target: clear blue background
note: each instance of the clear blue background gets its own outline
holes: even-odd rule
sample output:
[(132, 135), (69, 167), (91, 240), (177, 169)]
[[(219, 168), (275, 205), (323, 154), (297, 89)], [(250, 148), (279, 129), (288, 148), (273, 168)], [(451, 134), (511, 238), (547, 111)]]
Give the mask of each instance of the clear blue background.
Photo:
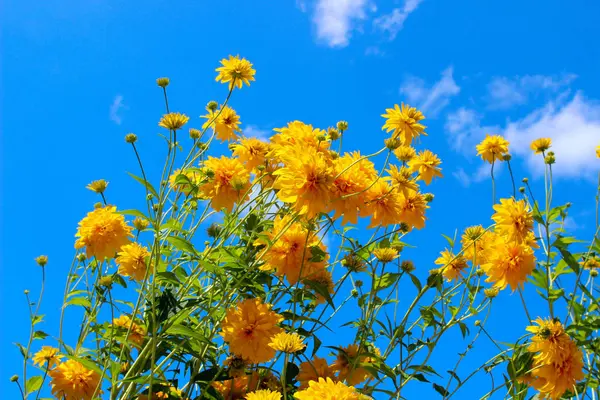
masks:
[[(213, 81), (219, 59), (237, 53), (252, 61), (258, 73), (252, 87), (236, 92), (231, 104), (241, 114), (243, 126), (265, 131), (297, 119), (325, 128), (344, 118), (351, 124), (343, 146), (367, 153), (380, 148), (385, 135), (381, 130), (383, 110), (412, 96), (399, 88), (417, 76), (429, 90), (450, 65), (460, 92), (447, 97), (447, 103), (427, 121), (429, 135), (420, 144), (440, 155), (445, 178), (426, 188), (437, 196), (429, 209), (427, 230), (408, 236), (418, 249), (409, 254), (424, 277), (445, 243), (441, 233), (451, 235), (469, 225), (491, 222), (491, 188), (489, 179), (482, 179), (473, 148), (457, 148), (446, 121), (463, 106), (481, 117), (481, 125), (497, 127), (496, 133), (553, 105), (557, 114), (578, 94), (586, 101), (579, 127), (588, 138), (597, 134), (600, 58), (598, 47), (600, 3), (589, 1), (516, 1), (424, 1), (409, 15), (393, 41), (374, 24), (375, 19), (404, 4), (400, 2), (377, 2), (377, 10), (365, 5), (365, 19), (349, 19), (348, 45), (333, 47), (316, 33), (317, 4), (276, 1), (58, 1), (6, 0), (2, 10), (1, 82), (2, 190), (1, 308), (2, 312), (0, 386), (4, 399), (20, 397), (8, 377), (21, 371), (21, 357), (13, 342), (26, 342), (29, 324), (23, 290), (38, 294), (40, 271), (32, 259), (41, 253), (49, 255), (47, 290), (43, 306), (45, 332), (57, 335), (57, 319), (66, 276), (72, 257), (76, 224), (99, 199), (84, 186), (99, 177), (109, 180), (108, 200), (122, 209), (140, 206), (143, 190), (124, 173), (137, 171), (137, 162), (122, 137), (130, 131), (140, 136), (139, 149), (147, 164), (161, 162), (164, 152), (157, 122), (164, 109), (162, 96), (154, 81), (159, 76), (171, 77), (169, 89), (172, 110), (191, 115), (190, 126), (199, 127), (206, 101), (224, 99), (225, 87)], [(596, 165), (560, 177), (554, 203), (573, 202), (570, 229), (587, 240), (592, 236)], [(501, 340), (511, 341), (522, 334), (527, 323), (516, 294), (502, 293), (488, 329)], [(520, 83), (527, 96), (508, 107), (495, 107), (490, 98), (490, 82), (500, 76)], [(578, 77), (556, 90), (527, 88), (519, 78), (536, 74), (556, 78), (571, 73)], [(456, 335), (441, 350), (436, 360), (448, 370), (466, 344)], [(517, 180), (529, 175), (541, 199), (540, 178), (522, 156), (513, 162)], [(512, 191), (507, 171), (500, 170), (496, 193), (507, 198)], [(482, 359), (495, 351), (482, 339), (475, 358)], [(470, 399), (481, 392), (473, 386), (458, 398)], [(408, 399), (419, 393), (430, 393), (427, 385), (407, 393)], [(483, 132), (473, 127), (473, 142)], [(464, 371), (479, 364), (469, 361)], [(557, 150), (558, 170), (562, 154)], [(534, 302), (531, 287), (527, 298)]]

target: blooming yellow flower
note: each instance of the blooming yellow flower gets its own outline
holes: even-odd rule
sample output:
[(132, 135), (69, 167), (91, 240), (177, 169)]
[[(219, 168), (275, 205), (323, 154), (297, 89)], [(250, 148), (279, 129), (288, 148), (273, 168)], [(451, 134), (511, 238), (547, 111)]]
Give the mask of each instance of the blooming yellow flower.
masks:
[(93, 181), (85, 187), (88, 189), (94, 192), (99, 194), (103, 193), (106, 189), (109, 183), (105, 180), (104, 179), (100, 179), (100, 180)]
[(43, 346), (38, 352), (34, 354), (32, 358), (35, 366), (36, 365), (42, 368), (52, 369), (55, 365), (59, 363), (62, 356), (59, 355), (59, 349), (51, 346)]
[(272, 173), (277, 177), (273, 186), (277, 191), (277, 197), (285, 203), (289, 203), (296, 211), (310, 219), (322, 212), (326, 212), (329, 204), (331, 187), (334, 178), (332, 168), (322, 153), (310, 148), (303, 148), (296, 146), (281, 154), (280, 157), (285, 166)]
[(256, 138), (243, 138), (238, 143), (233, 146), (233, 156), (239, 158), (240, 162), (250, 171), (254, 170), (257, 166), (265, 164), (267, 153), (269, 150), (269, 144), (262, 141)]
[(100, 389), (101, 382), (100, 378), (100, 374), (95, 371), (85, 368), (81, 363), (69, 359), (48, 372), (51, 379), (51, 390), (53, 395), (59, 399), (76, 400), (92, 400), (94, 393), (98, 395), (102, 393)]
[(394, 104), (394, 108), (386, 109), (386, 113), (381, 116), (387, 119), (382, 129), (388, 132), (393, 131), (392, 138), (400, 138), (402, 145), (408, 146), (411, 145), (413, 139), (421, 135), (427, 135), (424, 131), (426, 127), (419, 122), (425, 118), (422, 113), (415, 108), (403, 103), (399, 106)]
[(262, 303), (261, 299), (248, 299), (241, 302), (235, 307), (230, 308), (227, 312), (226, 317), (222, 324), (222, 331), (220, 334), (229, 345), (230, 351), (235, 354), (247, 359), (252, 363), (259, 363), (266, 362), (273, 358), (275, 354), (275, 350), (269, 346), (272, 337), (283, 331), (276, 325), (283, 320), (283, 316), (271, 311), (271, 305)]
[(509, 142), (501, 136), (497, 135), (492, 136), (487, 134), (486, 137), (481, 143), (476, 146), (477, 151), (477, 155), (481, 156), (483, 160), (492, 163), (496, 160), (498, 161), (502, 161), (504, 155), (508, 153)]
[(396, 249), (390, 248), (378, 248), (373, 250), (373, 255), (380, 261), (384, 263), (387, 263), (392, 261), (398, 257), (398, 252)]
[(265, 390), (258, 390), (254, 392), (249, 393), (245, 396), (246, 400), (280, 400), (282, 396), (281, 395), (280, 393), (267, 389), (263, 389)]
[(172, 113), (174, 112), (163, 115), (158, 125), (164, 128), (175, 131), (182, 128), (190, 119), (185, 114), (179, 113)]
[(215, 210), (219, 211), (224, 208), (231, 212), (235, 203), (239, 204), (247, 200), (249, 195), (249, 190), (251, 186), (249, 173), (239, 160), (234, 158), (228, 158), (223, 156), (220, 158), (209, 157), (204, 163), (204, 167), (211, 172), (211, 177), (199, 187), (200, 191), (208, 198), (212, 200), (211, 205)]
[(395, 165), (391, 165), (387, 172), (389, 173), (389, 177), (390, 181), (397, 190), (401, 192), (406, 196), (411, 192), (419, 191), (419, 185), (413, 177), (411, 172), (408, 167), (402, 166), (399, 168)]
[(514, 291), (527, 280), (527, 276), (532, 273), (535, 267), (535, 259), (532, 248), (524, 244), (511, 241), (507, 243), (503, 237), (497, 237), (494, 247), (486, 263), (481, 265), (482, 270), (488, 275), (486, 282), (493, 282), (496, 287), (503, 289), (508, 285)]
[(255, 81), (254, 76), (256, 72), (253, 68), (253, 64), (244, 58), (240, 58), (239, 56), (231, 56), (230, 54), (229, 59), (222, 59), (221, 62), (222, 66), (216, 69), (217, 73), (216, 82), (229, 83), (229, 89), (231, 90), (235, 87), (241, 89), (243, 84), (250, 86), (250, 81)]
[(565, 353), (566, 343), (571, 340), (565, 331), (563, 326), (559, 320), (555, 319), (546, 319), (538, 318), (534, 321), (536, 325), (529, 326), (526, 330), (532, 333), (531, 343), (528, 347), (528, 351), (533, 352), (538, 352), (534, 358), (540, 362), (549, 363), (555, 362), (560, 363), (569, 355)]
[(95, 257), (101, 261), (107, 258), (113, 258), (119, 249), (124, 245), (130, 242), (132, 228), (126, 222), (123, 215), (116, 213), (116, 207), (112, 206), (106, 206), (94, 210), (90, 212), (80, 221), (76, 236), (75, 248), (78, 249), (85, 247), (87, 258)]
[(489, 256), (492, 251), (492, 246), (496, 239), (497, 234), (491, 231), (487, 231), (480, 225), (476, 226), (472, 226), (465, 229), (461, 239), (463, 254), (466, 259), (473, 262), (474, 265), (480, 265), (487, 262)]
[(300, 390), (308, 387), (310, 381), (318, 381), (318, 378), (327, 378), (334, 379), (335, 371), (328, 365), (326, 360), (318, 357), (313, 357), (315, 358), (311, 361), (302, 362), (299, 367), (299, 372), (296, 378), (300, 383)]
[(246, 376), (236, 377), (236, 378), (219, 382), (214, 382), (210, 385), (225, 399), (230, 400), (242, 400), (245, 396), (248, 389), (248, 377)]
[[(374, 361), (372, 358), (363, 354), (359, 355), (359, 348), (357, 344), (352, 344), (346, 347), (341, 347), (342, 351), (339, 351), (336, 360), (331, 368), (338, 373), (337, 379), (340, 381), (345, 381), (350, 385), (355, 386), (365, 381), (371, 374), (365, 369), (359, 366), (362, 363), (370, 363)], [(379, 353), (378, 348), (375, 352)]]
[(516, 201), (513, 197), (508, 199), (501, 199), (499, 204), (492, 206), (496, 212), (492, 217), (496, 225), (496, 233), (507, 236), (508, 240), (524, 241), (533, 228), (533, 215), (525, 200), (520, 200)]
[(421, 230), (424, 227), (426, 219), (425, 214), (426, 209), (429, 208), (424, 195), (415, 191), (408, 191), (408, 193), (400, 193), (400, 220), (408, 225), (410, 230), (413, 227)]
[(122, 329), (124, 334), (128, 332), (131, 325), (131, 330), (128, 339), (132, 341), (136, 347), (141, 347), (142, 343), (143, 344), (146, 333), (146, 329), (142, 326), (132, 321), (130, 317), (126, 315), (122, 315), (119, 317), (113, 319), (112, 324), (116, 327)]
[(440, 256), (435, 262), (436, 265), (440, 265), (440, 269), (442, 274), (448, 282), (458, 279), (462, 276), (462, 272), (468, 267), (467, 261), (464, 257), (459, 255), (457, 256), (453, 254), (450, 250), (446, 249), (440, 253)]
[(216, 135), (217, 139), (224, 141), (236, 140), (238, 136), (237, 132), (241, 132), (240, 126), (240, 118), (234, 109), (228, 106), (224, 106), (219, 110), (209, 111), (208, 115), (200, 116), (208, 120), (203, 124), (202, 129), (212, 128)]
[(348, 386), (341, 382), (335, 382), (330, 378), (319, 378), (318, 381), (310, 381), (308, 388), (299, 391), (293, 396), (299, 400), (360, 400), (360, 395), (353, 386)]
[(408, 162), (412, 160), (416, 155), (416, 151), (413, 147), (409, 146), (401, 146), (394, 150), (395, 157), (396, 156), (400, 161), (404, 162)]
[(393, 187), (389, 183), (382, 179), (378, 179), (365, 193), (365, 206), (361, 212), (361, 216), (370, 216), (371, 218), (368, 228), (372, 228), (376, 226), (386, 226), (396, 224), (404, 221), (401, 218), (403, 196)]
[(329, 149), (330, 145), (330, 141), (321, 139), (327, 134), (324, 130), (313, 128), (313, 126), (304, 123), (300, 121), (294, 121), (289, 123), (286, 127), (278, 128), (273, 129), (277, 133), (270, 138), (271, 144), (271, 152), (270, 156), (275, 157), (282, 153), (286, 152), (288, 147), (311, 148), (323, 152)]
[(582, 266), (583, 268), (591, 270), (598, 269), (600, 269), (600, 258), (594, 257), (595, 256), (590, 256), (585, 260), (583, 260), (579, 262)]
[(551, 147), (552, 142), (550, 138), (541, 138), (534, 140), (531, 144), (531, 150), (532, 150), (537, 154), (541, 153), (547, 150)]
[(118, 274), (129, 277), (132, 280), (143, 281), (146, 275), (147, 267), (146, 258), (150, 256), (150, 253), (147, 248), (135, 242), (122, 246), (115, 261), (118, 266)]
[(269, 346), (275, 350), (287, 353), (294, 353), (299, 351), (305, 348), (307, 346), (303, 343), (303, 339), (299, 334), (295, 333), (280, 332), (280, 333), (272, 337)]
[(438, 167), (441, 163), (441, 160), (432, 152), (428, 150), (425, 150), (417, 154), (417, 156), (408, 162), (408, 166), (411, 172), (418, 172), (418, 178), (424, 180), (427, 185), (429, 185), (434, 177), (443, 177), (443, 176)]

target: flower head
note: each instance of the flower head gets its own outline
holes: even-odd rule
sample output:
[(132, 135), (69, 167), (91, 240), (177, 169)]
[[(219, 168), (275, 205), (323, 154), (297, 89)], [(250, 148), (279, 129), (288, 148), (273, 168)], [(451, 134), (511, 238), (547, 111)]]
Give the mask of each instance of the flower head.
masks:
[(399, 106), (394, 104), (394, 108), (386, 109), (386, 113), (381, 116), (387, 119), (382, 129), (388, 132), (393, 131), (393, 138), (400, 138), (402, 145), (410, 146), (413, 139), (421, 135), (427, 135), (424, 131), (426, 127), (419, 122), (425, 118), (422, 113), (415, 108), (403, 103)]
[(377, 249), (373, 250), (373, 254), (379, 261), (383, 263), (387, 263), (392, 261), (398, 257), (398, 252), (396, 249), (390, 248), (375, 248)]
[(467, 261), (464, 257), (459, 255), (454, 255), (450, 250), (446, 249), (440, 253), (440, 256), (435, 262), (436, 265), (440, 265), (441, 274), (447, 279), (445, 280), (450, 281), (458, 279), (462, 276), (462, 272), (468, 267)]
[(301, 336), (296, 333), (281, 332), (276, 335), (272, 337), (269, 346), (278, 351), (286, 353), (294, 353), (300, 351), (306, 347)]
[(238, 56), (231, 56), (230, 54), (229, 59), (222, 59), (221, 62), (222, 66), (216, 69), (217, 73), (216, 82), (229, 83), (229, 90), (231, 90), (235, 87), (241, 89), (243, 84), (250, 86), (250, 82), (255, 80), (254, 76), (256, 72), (252, 67), (254, 66), (247, 60)]
[(334, 379), (335, 372), (328, 364), (326, 360), (318, 357), (314, 357), (313, 361), (308, 361), (300, 363), (299, 372), (296, 379), (300, 382), (300, 390), (308, 387), (310, 381), (316, 381), (320, 378), (327, 378)]
[(115, 261), (118, 266), (118, 274), (129, 277), (132, 280), (141, 281), (145, 278), (147, 271), (147, 266), (146, 259), (151, 255), (147, 248), (135, 242), (122, 246)]
[(190, 119), (185, 114), (177, 113), (164, 114), (160, 121), (158, 125), (164, 128), (175, 131), (182, 128)]
[(215, 132), (217, 139), (224, 141), (236, 140), (238, 136), (237, 132), (241, 132), (240, 126), (240, 117), (235, 110), (228, 106), (224, 106), (219, 110), (211, 111), (206, 115), (201, 117), (208, 120), (203, 124), (202, 129), (212, 128)]
[(136, 347), (140, 347), (143, 343), (145, 338), (146, 333), (146, 329), (142, 326), (132, 321), (130, 317), (126, 315), (122, 315), (118, 318), (112, 320), (112, 325), (123, 330), (123, 333), (127, 333), (131, 327), (130, 333), (127, 339), (132, 341)]
[(405, 195), (407, 195), (411, 192), (415, 192), (419, 191), (419, 186), (415, 179), (414, 179), (410, 170), (408, 167), (402, 166), (399, 168), (395, 165), (391, 165), (387, 171), (389, 175), (390, 182), (394, 185), (394, 187)]
[(531, 144), (531, 150), (532, 150), (537, 154), (541, 153), (547, 150), (551, 147), (552, 142), (550, 138), (541, 138), (534, 140)]
[(269, 144), (256, 138), (243, 138), (238, 143), (233, 146), (233, 156), (238, 158), (242, 164), (246, 167), (247, 170), (251, 171), (260, 165), (265, 164), (267, 153), (269, 149)]
[(596, 156), (599, 160), (600, 158), (600, 146), (599, 144), (596, 148)]
[(481, 267), (488, 276), (485, 282), (493, 282), (496, 287), (503, 289), (508, 285), (513, 291), (527, 280), (527, 276), (532, 273), (535, 267), (535, 259), (532, 248), (526, 244), (509, 241), (508, 243), (503, 237), (497, 237), (491, 251), (486, 263), (482, 264)]
[(492, 206), (496, 212), (492, 217), (496, 224), (496, 233), (507, 236), (508, 240), (524, 241), (533, 228), (533, 215), (525, 200), (516, 200), (512, 198), (500, 200), (500, 204)]
[(97, 395), (103, 392), (100, 389), (101, 382), (99, 373), (93, 370), (89, 370), (80, 363), (69, 359), (48, 372), (51, 379), (51, 390), (53, 395), (60, 399), (77, 400), (91, 400), (96, 392)]
[(429, 185), (434, 177), (443, 177), (438, 166), (441, 164), (441, 160), (432, 152), (428, 150), (425, 150), (417, 154), (417, 156), (407, 163), (411, 172), (418, 172), (418, 178), (424, 180), (427, 185)]
[(211, 172), (211, 177), (204, 183), (199, 188), (203, 195), (211, 200), (211, 205), (215, 210), (219, 211), (224, 208), (231, 212), (235, 203), (239, 204), (245, 201), (248, 197), (251, 185), (250, 180), (250, 174), (238, 159), (225, 157), (219, 158), (209, 157), (204, 163), (204, 167)]
[(108, 185), (107, 181), (103, 179), (93, 181), (85, 187), (88, 189), (94, 192), (99, 194), (103, 193), (106, 189)]
[(477, 151), (477, 155), (481, 156), (483, 160), (493, 164), (494, 160), (501, 161), (503, 160), (503, 156), (508, 153), (509, 142), (501, 136), (497, 135), (486, 135), (486, 137), (481, 143), (476, 146)]
[(34, 364), (44, 369), (52, 369), (55, 365), (59, 363), (62, 356), (59, 355), (59, 349), (51, 346), (44, 346), (36, 353), (32, 357)]
[(341, 382), (335, 382), (330, 378), (320, 378), (316, 381), (310, 381), (308, 388), (299, 391), (293, 396), (298, 400), (360, 400), (360, 395), (353, 386), (348, 386)]
[(219, 382), (217, 381), (212, 383), (211, 385), (224, 399), (231, 400), (242, 400), (245, 396), (248, 389), (248, 377), (244, 375), (233, 379), (226, 380)]
[(164, 88), (169, 85), (170, 81), (168, 77), (159, 77), (161, 78), (157, 78), (156, 82), (158, 86)]
[[(357, 385), (366, 380), (371, 375), (368, 371), (360, 366), (361, 363), (369, 363), (375, 361), (371, 357), (363, 354), (359, 354), (359, 348), (357, 344), (352, 344), (346, 347), (342, 347), (338, 354), (332, 369), (338, 372), (338, 381), (347, 381), (349, 385)], [(376, 351), (378, 353), (377, 348)]]
[(273, 391), (269, 389), (262, 389), (252, 392), (248, 393), (245, 398), (247, 400), (280, 400), (282, 396), (279, 392)]
[(48, 260), (48, 256), (44, 255), (41, 255), (37, 257), (36, 256), (35, 260), (37, 264), (41, 267), (43, 267), (47, 264)]
[(281, 332), (277, 324), (283, 320), (283, 316), (271, 311), (271, 305), (265, 304), (259, 299), (247, 299), (227, 311), (225, 319), (222, 324), (222, 330), (221, 335), (228, 344), (231, 352), (248, 360), (252, 363), (259, 363), (266, 362), (273, 358), (275, 354), (275, 350), (269, 346), (272, 337)]
[(100, 260), (107, 258), (113, 258), (119, 249), (124, 245), (130, 242), (132, 228), (126, 223), (123, 215), (116, 213), (116, 207), (112, 206), (106, 206), (94, 210), (89, 213), (80, 221), (76, 237), (75, 248), (78, 249), (85, 247), (87, 258), (95, 257)]
[(399, 192), (387, 182), (382, 179), (378, 179), (365, 193), (365, 206), (361, 211), (362, 216), (370, 215), (371, 219), (368, 229), (377, 226), (385, 226), (397, 224), (403, 221), (401, 216), (402, 210), (402, 204), (403, 198)]
[(401, 146), (394, 150), (395, 157), (396, 156), (400, 161), (404, 162), (408, 162), (412, 160), (416, 155), (416, 151), (413, 147), (409, 146)]

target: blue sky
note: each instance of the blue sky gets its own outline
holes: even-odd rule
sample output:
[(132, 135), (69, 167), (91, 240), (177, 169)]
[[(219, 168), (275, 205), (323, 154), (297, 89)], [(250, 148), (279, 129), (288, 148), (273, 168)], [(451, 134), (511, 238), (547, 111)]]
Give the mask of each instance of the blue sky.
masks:
[[(491, 220), (489, 169), (475, 155), (474, 146), (487, 133), (504, 134), (510, 140), (517, 180), (528, 175), (539, 191), (541, 160), (530, 155), (528, 142), (540, 136), (552, 137), (557, 158), (555, 202), (573, 202), (568, 228), (587, 239), (593, 230), (594, 179), (600, 167), (592, 148), (600, 143), (600, 52), (598, 48), (600, 3), (588, 1), (528, 1), (446, 1), (424, 0), (390, 1), (343, 0), (269, 1), (161, 1), (69, 0), (57, 1), (7, 0), (2, 6), (2, 195), (1, 306), (5, 328), (0, 331), (4, 360), (0, 368), (0, 389), (11, 398), (18, 396), (7, 378), (20, 371), (19, 353), (11, 342), (25, 341), (28, 330), (23, 289), (37, 293), (39, 272), (32, 259), (39, 254), (49, 254), (47, 293), (43, 310), (49, 317), (44, 329), (56, 335), (56, 318), (71, 258), (76, 224), (98, 199), (83, 187), (92, 180), (102, 178), (109, 180), (109, 200), (123, 208), (140, 207), (141, 189), (124, 172), (137, 172), (135, 159), (122, 139), (128, 131), (140, 136), (139, 150), (147, 160), (162, 160), (163, 153), (156, 123), (164, 108), (155, 80), (159, 76), (171, 77), (169, 90), (172, 109), (193, 116), (189, 126), (198, 126), (207, 101), (224, 97), (224, 87), (213, 81), (219, 59), (238, 53), (252, 61), (258, 73), (252, 87), (235, 93), (232, 104), (241, 116), (247, 134), (261, 136), (295, 118), (324, 128), (343, 118), (351, 124), (343, 145), (367, 153), (380, 148), (384, 137), (380, 113), (402, 100), (423, 109), (429, 134), (419, 145), (441, 155), (444, 176), (427, 189), (435, 194), (426, 231), (414, 233), (410, 240), (420, 249), (412, 255), (424, 276), (446, 241), (439, 234), (453, 234), (454, 230)], [(517, 297), (503, 293), (492, 330), (501, 335)], [(498, 172), (498, 195), (510, 196), (511, 189), (507, 171)], [(509, 336), (520, 335), (526, 322), (524, 316)]]

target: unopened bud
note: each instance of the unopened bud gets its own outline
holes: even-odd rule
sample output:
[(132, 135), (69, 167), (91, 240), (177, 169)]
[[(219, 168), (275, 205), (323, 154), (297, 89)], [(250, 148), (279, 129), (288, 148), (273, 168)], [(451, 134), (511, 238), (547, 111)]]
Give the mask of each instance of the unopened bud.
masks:
[(86, 259), (86, 255), (83, 253), (79, 253), (77, 256), (77, 260), (80, 262), (84, 262)]
[(525, 187), (520, 187), (519, 190), (519, 192), (523, 194), (523, 192), (524, 194), (526, 190)]
[(526, 177), (522, 179), (523, 184), (524, 183), (528, 183), (528, 177), (527, 179)]
[(137, 136), (135, 134), (131, 133), (130, 133), (125, 136), (125, 141), (128, 143), (132, 144), (136, 142), (137, 140)]
[(503, 160), (506, 161), (510, 161), (512, 158), (513, 157), (509, 154), (505, 154), (504, 156), (503, 154)]
[(169, 78), (165, 77), (161, 77), (156, 80), (157, 85), (160, 87), (164, 88), (168, 86), (170, 82)]
[(209, 111), (214, 112), (218, 107), (218, 103), (215, 101), (209, 101), (207, 104), (206, 109)]
[(424, 200), (429, 203), (430, 201), (431, 203), (434, 199), (434, 195), (431, 193), (427, 193), (425, 194), (424, 195)]
[(338, 121), (336, 125), (338, 130), (342, 132), (347, 130), (348, 128), (348, 122), (346, 121)]
[(197, 129), (193, 128), (190, 128), (189, 131), (190, 138), (191, 138), (194, 140), (199, 139), (201, 136), (201, 131)]
[(396, 149), (401, 146), (401, 142), (399, 138), (389, 138), (384, 140), (385, 147), (392, 151)]
[(19, 379), (18, 375), (13, 375), (12, 377), (11, 375), (10, 381), (13, 382), (17, 382)]
[(42, 255), (35, 258), (36, 263), (41, 267), (43, 267), (47, 264), (48, 260), (48, 256), (44, 255)]

